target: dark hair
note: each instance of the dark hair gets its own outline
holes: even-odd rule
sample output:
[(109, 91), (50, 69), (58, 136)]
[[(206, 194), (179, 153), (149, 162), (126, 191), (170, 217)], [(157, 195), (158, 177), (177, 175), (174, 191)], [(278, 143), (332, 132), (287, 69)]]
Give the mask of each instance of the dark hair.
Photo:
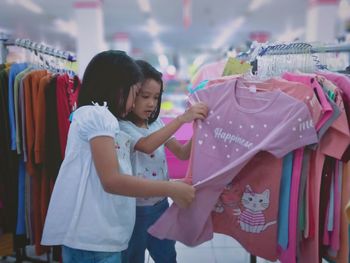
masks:
[(142, 73), (139, 67), (134, 60), (125, 53), (125, 52), (117, 50), (108, 50), (100, 53), (93, 57), (89, 63), (84, 73), (82, 84), (78, 99), (78, 107), (86, 105), (90, 105), (94, 102), (102, 105), (105, 101), (107, 104), (109, 109), (115, 117), (119, 118), (125, 111), (127, 100), (131, 86), (141, 81), (142, 81)]
[[(137, 65), (139, 66), (142, 72), (143, 76), (143, 80), (144, 82), (148, 80), (152, 79), (159, 83), (161, 88), (160, 89), (160, 93), (158, 98), (158, 102), (156, 107), (152, 114), (150, 116), (148, 120), (148, 124), (150, 124), (154, 122), (158, 117), (160, 112), (163, 89), (163, 86), (162, 73), (155, 69), (152, 65), (147, 62), (143, 60), (136, 60)], [(126, 119), (131, 120), (133, 119), (133, 112), (130, 112)]]

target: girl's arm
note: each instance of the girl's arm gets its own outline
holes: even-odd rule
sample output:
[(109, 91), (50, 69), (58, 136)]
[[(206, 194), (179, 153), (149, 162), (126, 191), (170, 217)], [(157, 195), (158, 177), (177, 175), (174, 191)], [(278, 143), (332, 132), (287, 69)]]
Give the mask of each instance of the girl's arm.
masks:
[(142, 197), (165, 196), (171, 197), (178, 206), (183, 208), (188, 206), (193, 201), (195, 190), (193, 187), (180, 182), (158, 181), (152, 181), (128, 175), (122, 174), (119, 171), (119, 165), (113, 137), (103, 136), (98, 136), (90, 140), (90, 144), (92, 153), (92, 156), (98, 176), (105, 191), (109, 193), (134, 197)]
[(147, 136), (140, 139), (135, 145), (134, 150), (140, 151), (145, 153), (150, 154), (167, 141), (183, 124), (191, 122), (196, 119), (200, 119), (202, 120), (207, 117), (208, 109), (206, 105), (202, 103), (197, 103), (189, 108), (186, 112), (179, 116), (159, 130)]
[(176, 139), (174, 138), (170, 140), (164, 145), (179, 159), (182, 160), (188, 160), (190, 156), (192, 141), (192, 139), (191, 139), (184, 144), (182, 144)]

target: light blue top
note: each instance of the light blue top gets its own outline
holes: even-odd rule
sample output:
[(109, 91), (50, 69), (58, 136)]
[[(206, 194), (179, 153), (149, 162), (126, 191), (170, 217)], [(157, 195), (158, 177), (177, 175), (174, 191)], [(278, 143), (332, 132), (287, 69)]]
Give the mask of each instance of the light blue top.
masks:
[[(140, 138), (145, 137), (158, 130), (165, 126), (159, 117), (158, 119), (151, 124), (146, 128), (142, 128), (137, 126), (129, 121), (119, 121), (120, 129), (128, 134), (132, 137), (131, 142), (131, 159), (133, 174), (140, 177), (149, 179), (154, 180), (168, 180), (168, 170), (165, 152), (164, 145), (162, 145), (150, 154), (143, 153), (139, 151), (135, 151), (134, 148), (136, 144), (140, 139)], [(137, 198), (137, 206), (146, 206), (153, 205), (165, 197), (152, 197), (150, 198)]]

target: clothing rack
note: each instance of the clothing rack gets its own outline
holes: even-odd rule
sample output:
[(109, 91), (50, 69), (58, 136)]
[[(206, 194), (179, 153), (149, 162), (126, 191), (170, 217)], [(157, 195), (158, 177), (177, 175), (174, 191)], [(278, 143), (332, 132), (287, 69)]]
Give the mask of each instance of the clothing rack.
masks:
[[(0, 64), (5, 63), (9, 52), (8, 49), (9, 46), (15, 46), (23, 48), (29, 50), (39, 57), (41, 61), (46, 63), (46, 65), (49, 65), (44, 56), (45, 55), (58, 58), (64, 60), (75, 63), (76, 59), (75, 55), (67, 51), (63, 51), (41, 44), (34, 42), (28, 39), (9, 39), (8, 35), (0, 32)], [(17, 248), (12, 255), (4, 256), (0, 256), (0, 262), (3, 259), (10, 259), (12, 262), (13, 258), (16, 262), (21, 262), (26, 261), (38, 263), (46, 263), (52, 261), (52, 252), (50, 251), (46, 252), (46, 260), (45, 257), (39, 258), (34, 258), (27, 254), (26, 248)]]
[(8, 38), (9, 37), (5, 34), (0, 32), (0, 63), (5, 63), (8, 52), (7, 46), (16, 46), (24, 48), (32, 51), (36, 53), (35, 54), (39, 53), (55, 57), (66, 60), (71, 62), (75, 62), (77, 60), (76, 59), (75, 55), (67, 51), (63, 51), (41, 44), (32, 41), (28, 39), (17, 39), (13, 40)]
[(300, 54), (305, 54), (326, 53), (349, 52), (350, 52), (350, 44), (327, 45), (323, 46), (314, 46), (309, 43), (301, 42), (294, 42), (296, 43), (283, 44), (269, 45), (260, 47), (258, 54), (258, 56), (271, 55), (277, 55)]
[[(244, 52), (239, 53), (236, 57), (239, 59), (248, 60), (253, 67), (253, 73), (255, 73), (257, 69), (257, 57), (260, 56), (260, 57), (268, 55), (283, 55), (306, 54), (310, 54), (312, 55), (317, 66), (322, 67), (318, 58), (315, 54), (320, 53), (329, 53), (350, 52), (350, 44), (348, 43), (344, 44), (324, 45), (313, 46), (312, 44), (304, 42), (297, 42), (286, 44), (273, 44), (261, 43), (253, 42), (248, 50)], [(349, 65), (350, 63), (350, 57), (349, 59)]]
[[(316, 54), (327, 53), (342, 53), (346, 52), (350, 54), (350, 45), (349, 43), (329, 45), (315, 44), (308, 43), (304, 42), (292, 42), (294, 43), (282, 44), (260, 44), (254, 48), (253, 45), (249, 51), (250, 55), (250, 62), (253, 67), (253, 73), (255, 74), (257, 70), (257, 66), (259, 57), (267, 56), (284, 55), (303, 55), (301, 54), (310, 55), (312, 57), (316, 67), (319, 69), (327, 69), (327, 66), (322, 64), (318, 55)], [(350, 64), (350, 55), (347, 62)]]
[[(330, 53), (349, 52), (350, 55), (350, 44), (321, 45), (317, 46), (313, 46), (312, 44), (303, 42), (298, 42), (286, 44), (270, 44), (272, 45), (261, 44), (253, 42), (253, 43), (248, 51), (239, 53), (236, 58), (240, 59), (249, 60), (251, 65), (253, 66), (253, 74), (257, 71), (257, 56), (282, 55), (307, 54), (312, 55), (313, 59), (316, 63), (316, 66), (321, 69), (325, 69), (325, 66), (321, 65), (316, 53)], [(250, 263), (257, 263), (257, 256), (250, 254)]]

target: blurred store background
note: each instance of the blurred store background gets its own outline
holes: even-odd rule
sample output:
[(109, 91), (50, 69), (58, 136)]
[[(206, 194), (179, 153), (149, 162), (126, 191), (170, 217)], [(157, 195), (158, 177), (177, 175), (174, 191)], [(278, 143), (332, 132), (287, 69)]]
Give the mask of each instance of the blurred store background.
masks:
[[(71, 68), (81, 77), (88, 62), (96, 53), (108, 49), (123, 49), (136, 59), (144, 59), (148, 61), (163, 73), (165, 88), (161, 113), (163, 117), (171, 117), (183, 112), (187, 104), (188, 91), (192, 79), (204, 64), (221, 61), (229, 56), (234, 56), (249, 51), (251, 46), (261, 43), (290, 43), (294, 41), (328, 44), (350, 43), (350, 0), (183, 0), (25, 0), (0, 0), (0, 42), (22, 38), (61, 50), (68, 51), (75, 55), (78, 62), (65, 62), (65, 68)], [(177, 244), (179, 262), (222, 262), (249, 262), (251, 256), (242, 249), (238, 243), (227, 237), (216, 235), (214, 239), (196, 248), (190, 248)], [(32, 55), (30, 51), (11, 46), (0, 51), (0, 61), (6, 56), (7, 62), (24, 60)], [(335, 67), (349, 65), (349, 53), (320, 55), (319, 60), (327, 59), (329, 65)], [(187, 164), (181, 165), (174, 162), (172, 169), (176, 166), (179, 171), (171, 177), (176, 178), (178, 174), (185, 174)], [(183, 129), (179, 140), (187, 140), (190, 136)], [(259, 258), (257, 262), (266, 262)], [(64, 63), (58, 60), (53, 63)], [(147, 257), (148, 262), (154, 262)]]
[[(311, 42), (334, 43), (349, 41), (350, 21), (350, 7), (349, 0), (246, 0), (133, 0), (128, 1), (118, 0), (66, 0), (62, 1), (42, 0), (0, 0), (0, 33), (5, 34), (11, 39), (25, 38), (63, 50), (68, 50), (76, 54), (79, 65), (71, 65), (81, 75), (87, 63), (94, 54), (105, 49), (123, 49), (133, 57), (146, 59), (163, 72), (166, 85), (162, 114), (174, 115), (183, 110), (186, 96), (186, 88), (199, 67), (205, 63), (222, 59), (228, 55), (234, 55), (248, 50), (252, 42), (289, 42), (298, 40)], [(20, 60), (18, 51), (13, 53), (12, 60)]]

